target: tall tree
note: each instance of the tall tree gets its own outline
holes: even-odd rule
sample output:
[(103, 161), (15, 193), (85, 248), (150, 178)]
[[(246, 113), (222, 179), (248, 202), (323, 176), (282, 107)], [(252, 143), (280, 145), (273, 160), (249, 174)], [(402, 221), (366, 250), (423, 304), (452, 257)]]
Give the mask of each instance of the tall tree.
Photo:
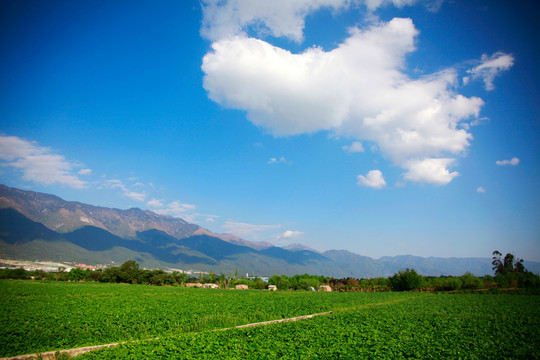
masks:
[(492, 260), (493, 270), (495, 271), (495, 275), (504, 275), (508, 273), (526, 273), (527, 271), (523, 264), (523, 259), (516, 258), (512, 253), (507, 253), (501, 261), (502, 253), (496, 250), (491, 254), (493, 255)]

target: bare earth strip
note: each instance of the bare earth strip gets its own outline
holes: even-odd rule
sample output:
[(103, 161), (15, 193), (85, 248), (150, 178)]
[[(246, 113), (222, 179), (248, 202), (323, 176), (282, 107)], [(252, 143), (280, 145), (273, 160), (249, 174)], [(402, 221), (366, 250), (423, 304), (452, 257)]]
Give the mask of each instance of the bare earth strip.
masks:
[[(54, 359), (58, 355), (66, 354), (70, 357), (74, 357), (79, 355), (85, 353), (104, 348), (110, 348), (127, 343), (135, 343), (143, 340), (136, 340), (132, 341), (121, 342), (101, 345), (83, 347), (65, 350), (61, 350), (32, 354), (20, 355), (13, 357), (0, 358), (0, 360), (20, 360), (43, 359), (43, 360)], [(212, 330), (213, 331), (225, 331), (237, 328), (245, 328), (287, 322), (302, 320), (324, 315), (328, 315), (333, 313), (333, 311), (319, 313), (284, 319), (273, 320), (236, 326), (227, 328)], [(387, 305), (411, 299), (410, 297), (381, 303), (361, 305), (361, 306), (347, 308), (336, 310), (340, 312), (348, 311), (376, 306)], [(159, 338), (155, 338), (147, 340), (159, 340)]]

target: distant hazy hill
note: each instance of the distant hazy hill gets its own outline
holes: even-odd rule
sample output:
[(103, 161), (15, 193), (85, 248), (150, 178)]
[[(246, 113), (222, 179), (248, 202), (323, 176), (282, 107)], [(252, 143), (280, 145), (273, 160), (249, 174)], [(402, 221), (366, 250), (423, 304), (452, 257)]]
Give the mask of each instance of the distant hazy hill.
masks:
[(323, 253), (323, 255), (331, 259), (336, 263), (340, 264), (341, 268), (348, 273), (348, 276), (353, 277), (360, 273), (366, 278), (371, 277), (390, 276), (402, 268), (396, 264), (386, 264), (369, 257), (356, 254), (346, 250), (330, 250)]
[[(478, 275), (491, 274), (491, 260), (487, 258), (425, 258), (413, 256), (384, 257), (377, 260), (344, 250), (332, 250), (321, 253), (300, 244), (295, 244), (285, 247), (276, 247), (269, 243), (253, 242), (228, 234), (215, 234), (201, 227), (178, 218), (157, 214), (151, 211), (134, 208), (126, 210), (113, 209), (63, 200), (57, 196), (21, 190), (0, 185), (0, 258), (35, 260), (71, 261), (98, 264), (120, 263), (132, 258), (146, 268), (171, 268), (187, 270), (225, 272), (236, 272), (263, 275), (281, 274), (290, 275), (305, 273), (341, 277), (369, 277), (388, 276), (403, 268), (413, 268), (425, 275), (460, 275), (468, 271)], [(540, 263), (528, 263), (524, 265), (531, 271), (540, 272)]]

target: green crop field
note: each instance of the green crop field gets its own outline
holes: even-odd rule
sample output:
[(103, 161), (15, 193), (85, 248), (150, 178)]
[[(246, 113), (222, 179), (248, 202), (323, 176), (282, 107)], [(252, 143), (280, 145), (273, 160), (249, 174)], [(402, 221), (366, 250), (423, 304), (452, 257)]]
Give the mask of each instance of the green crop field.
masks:
[[(0, 302), (2, 309), (0, 316), (0, 356), (10, 356), (131, 340), (140, 340), (109, 349), (98, 350), (77, 357), (83, 359), (187, 359), (208, 358), (237, 359), (275, 358), (298, 359), (430, 358), (497, 359), (540, 359), (540, 296), (524, 295), (425, 294), (417, 293), (359, 293), (285, 292), (219, 290), (90, 283), (74, 283), (0, 280)], [(305, 320), (223, 331), (210, 331), (238, 325), (329, 311), (335, 313)]]
[(376, 303), (381, 303), (419, 295), (403, 293), (335, 293), (313, 292), (272, 292), (256, 290), (243, 291), (150, 286), (97, 283), (77, 283), (21, 280), (0, 280), (0, 357), (48, 351), (138, 339), (173, 336), (263, 321), (286, 318)]
[(113, 349), (101, 350), (83, 355), (80, 359), (186, 359), (207, 358), (240, 359), (393, 359), (410, 358), (433, 359), (540, 359), (540, 341), (539, 296), (481, 295), (453, 295), (439, 294), (413, 298), (404, 301), (346, 311), (296, 322), (283, 323), (244, 329), (236, 329), (223, 332), (205, 332), (125, 345)]

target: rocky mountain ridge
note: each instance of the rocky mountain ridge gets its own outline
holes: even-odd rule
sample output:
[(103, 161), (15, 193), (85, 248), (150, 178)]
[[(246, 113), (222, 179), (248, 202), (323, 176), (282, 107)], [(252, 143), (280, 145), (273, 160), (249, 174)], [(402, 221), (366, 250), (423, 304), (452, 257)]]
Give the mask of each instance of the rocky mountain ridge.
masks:
[(216, 234), (195, 224), (188, 223), (183, 219), (155, 213), (149, 210), (144, 210), (137, 208), (132, 208), (125, 210), (96, 206), (73, 201), (66, 201), (55, 195), (22, 190), (5, 186), (0, 184), (0, 208), (13, 208), (33, 221), (41, 223), (50, 229), (59, 233), (67, 233), (88, 225), (100, 228), (120, 237), (125, 238), (135, 238), (138, 232), (154, 229), (160, 230), (178, 239), (194, 235), (210, 235), (234, 244), (240, 244), (257, 248), (263, 248), (273, 246), (272, 244), (264, 243), (259, 244), (245, 240), (230, 234)]
[[(195, 224), (191, 224), (181, 219), (135, 208), (125, 210), (113, 209), (64, 200), (54, 195), (16, 189), (0, 184), (0, 258), (26, 260), (49, 260), (107, 264), (118, 263), (132, 259), (148, 268), (179, 269), (202, 271), (233, 272), (267, 275), (277, 274), (290, 275), (305, 273), (339, 277), (367, 278), (391, 275), (399, 270), (407, 267), (412, 268), (425, 275), (461, 275), (467, 271), (477, 275), (492, 274), (491, 258), (426, 258), (408, 255), (381, 258), (377, 260), (345, 250), (330, 250), (322, 253), (298, 243), (279, 248), (269, 243), (256, 243), (228, 234), (216, 234)], [(540, 263), (525, 262), (526, 269), (540, 273)]]

